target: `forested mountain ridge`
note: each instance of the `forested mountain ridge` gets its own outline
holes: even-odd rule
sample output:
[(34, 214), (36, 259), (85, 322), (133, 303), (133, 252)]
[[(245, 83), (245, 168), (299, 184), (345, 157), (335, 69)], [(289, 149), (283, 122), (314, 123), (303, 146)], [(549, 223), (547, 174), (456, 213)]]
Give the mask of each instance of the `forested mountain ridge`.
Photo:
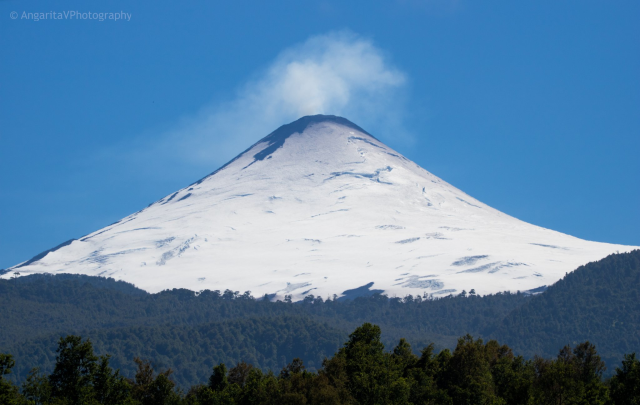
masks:
[(31, 366), (41, 366), (45, 372), (51, 371), (55, 360), (55, 343), (59, 337), (72, 333), (91, 338), (99, 354), (112, 353), (112, 361), (126, 375), (133, 373), (132, 356), (142, 356), (162, 367), (173, 367), (175, 380), (184, 387), (201, 380), (210, 365), (222, 362), (233, 364), (245, 360), (264, 370), (280, 368), (293, 357), (303, 358), (310, 369), (319, 368), (323, 357), (332, 355), (351, 330), (367, 321), (383, 326), (382, 342), (391, 348), (402, 336), (417, 350), (434, 342), (436, 351), (455, 347), (458, 337), (469, 333), (475, 336), (495, 338), (527, 356), (537, 354), (546, 357), (554, 356), (562, 345), (588, 340), (597, 345), (611, 372), (625, 353), (637, 352), (640, 311), (637, 288), (640, 275), (640, 250), (627, 254), (613, 255), (580, 268), (543, 293), (532, 297), (507, 293), (480, 297), (470, 294), (427, 300), (419, 297), (389, 298), (381, 295), (344, 301), (310, 296), (300, 303), (271, 302), (251, 297), (250, 293), (176, 290), (149, 294), (128, 284), (107, 279), (84, 276), (32, 276), (0, 281), (0, 352), (14, 353), (16, 362), (12, 379), (23, 380)]
[(366, 320), (373, 320), (390, 328), (411, 331), (425, 335), (451, 335), (454, 343), (458, 336), (471, 330), (475, 331), (491, 322), (501, 319), (527, 299), (526, 295), (505, 293), (481, 297), (452, 296), (436, 300), (424, 300), (420, 297), (390, 298), (381, 295), (345, 301), (310, 296), (302, 302), (270, 302), (253, 298), (250, 293), (207, 291), (196, 293), (188, 290), (168, 290), (153, 295), (132, 288), (124, 292), (120, 282), (98, 278), (101, 284), (86, 282), (93, 277), (83, 276), (79, 279), (37, 275), (0, 281), (0, 318), (6, 327), (0, 333), (0, 345), (51, 333), (63, 333), (115, 327), (171, 325), (194, 325), (248, 317), (269, 317), (285, 315), (308, 316), (327, 321), (348, 331)]
[(608, 363), (615, 364), (620, 359), (620, 353), (640, 352), (640, 249), (629, 253), (611, 255), (599, 261), (583, 266), (568, 274), (564, 278), (548, 288), (543, 294), (536, 295), (505, 317), (487, 336), (498, 338), (513, 347), (525, 356), (531, 356), (536, 353), (549, 354), (561, 346), (587, 340), (597, 345), (601, 357)]
[[(112, 361), (127, 375), (133, 371), (132, 355), (146, 356), (160, 366), (176, 369), (174, 377), (184, 387), (195, 381), (190, 370), (185, 377), (178, 365), (200, 367), (200, 374), (205, 371), (189, 353), (199, 352), (207, 359), (198, 358), (199, 363), (250, 361), (257, 367), (272, 369), (282, 367), (283, 358), (302, 357), (312, 369), (320, 364), (323, 357), (332, 354), (351, 329), (368, 319), (385, 325), (384, 342), (389, 346), (405, 335), (417, 348), (435, 342), (437, 350), (455, 345), (457, 337), (503, 317), (528, 298), (521, 294), (501, 294), (479, 298), (450, 297), (432, 301), (410, 298), (401, 299), (378, 296), (347, 301), (308, 299), (299, 303), (262, 301), (251, 298), (249, 294), (240, 294), (228, 291), (224, 293), (205, 291), (197, 295), (187, 290), (175, 290), (154, 294), (124, 293), (116, 282), (107, 280), (98, 287), (83, 280), (60, 279), (56, 276), (45, 276), (34, 280), (29, 276), (0, 283), (1, 321), (8, 327), (0, 329), (0, 351), (14, 353), (17, 362), (13, 377), (23, 379), (34, 363), (47, 372), (53, 368), (55, 343), (60, 336), (72, 333), (81, 334), (93, 340), (98, 354), (112, 353)], [(333, 351), (328, 351), (319, 344), (311, 345), (305, 350), (295, 347), (290, 351), (280, 349), (263, 355), (254, 354), (263, 345), (282, 346), (281, 338), (298, 340), (306, 331), (296, 331), (293, 324), (284, 328), (282, 319), (297, 319), (303, 324), (302, 329), (314, 327), (316, 339), (334, 342)], [(263, 334), (231, 332), (249, 327), (272, 331)], [(224, 350), (202, 350), (223, 342)], [(193, 333), (197, 338), (183, 338)], [(207, 328), (215, 333), (202, 333)]]

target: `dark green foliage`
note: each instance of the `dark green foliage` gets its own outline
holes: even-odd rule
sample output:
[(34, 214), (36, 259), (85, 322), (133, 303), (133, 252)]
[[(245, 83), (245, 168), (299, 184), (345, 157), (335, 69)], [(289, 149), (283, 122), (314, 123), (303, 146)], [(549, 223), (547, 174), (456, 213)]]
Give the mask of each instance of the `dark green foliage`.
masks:
[(588, 264), (567, 275), (543, 293), (533, 297), (506, 317), (494, 331), (487, 331), (486, 335), (499, 339), (527, 357), (531, 357), (535, 354), (553, 356), (558, 347), (588, 340), (597, 346), (605, 363), (613, 365), (620, 363), (623, 354), (638, 351), (640, 347), (640, 278), (640, 249), (626, 254), (615, 254), (599, 261)]
[(46, 404), (51, 398), (51, 386), (49, 382), (49, 378), (47, 376), (40, 372), (39, 368), (33, 368), (29, 373), (25, 381), (22, 386), (22, 393), (27, 401), (31, 404), (36, 405)]
[(12, 356), (8, 354), (4, 354), (0, 353), (0, 404), (12, 405), (18, 403), (18, 392), (17, 388), (11, 381), (7, 380), (6, 376), (11, 373), (15, 363)]
[(87, 402), (93, 393), (92, 385), (96, 372), (98, 358), (94, 355), (92, 346), (90, 341), (82, 341), (80, 337), (74, 336), (68, 336), (60, 339), (57, 352), (56, 365), (54, 370), (49, 379), (53, 397), (62, 397), (66, 398), (73, 404), (81, 404)]
[(388, 370), (389, 355), (384, 353), (384, 346), (380, 340), (381, 331), (379, 327), (371, 324), (365, 323), (351, 334), (347, 343), (339, 351), (335, 357), (344, 358), (344, 372), (348, 381), (347, 386), (351, 394), (358, 403), (373, 403), (382, 402), (388, 395), (386, 381)]
[(224, 363), (221, 363), (213, 368), (213, 372), (209, 380), (209, 388), (214, 391), (222, 391), (228, 386), (227, 369)]
[(629, 355), (626, 355), (622, 363), (622, 368), (616, 368), (616, 374), (610, 379), (611, 392), (610, 394), (611, 398), (616, 405), (640, 405), (640, 361), (636, 357), (636, 352)]
[(131, 386), (124, 378), (120, 377), (118, 371), (113, 371), (109, 365), (109, 356), (98, 357), (94, 354), (92, 345), (89, 340), (84, 341), (78, 336), (70, 335), (60, 339), (57, 351), (56, 363), (53, 371), (48, 377), (41, 373), (38, 368), (32, 369), (22, 385), (21, 394), (16, 396), (17, 402), (6, 402), (0, 401), (0, 404), (10, 403), (35, 405), (44, 404), (65, 404), (72, 405), (99, 404), (110, 405), (133, 404), (131, 396)]
[(507, 404), (527, 404), (531, 395), (532, 383), (534, 379), (534, 370), (530, 361), (525, 361), (522, 356), (514, 356), (512, 350), (506, 345), (501, 346), (494, 340), (488, 342), (485, 348), (485, 353), (491, 369), (496, 395), (504, 399)]
[(120, 376), (119, 370), (114, 372), (109, 365), (110, 355), (105, 355), (100, 358), (94, 377), (93, 386), (95, 393), (95, 399), (101, 404), (111, 404), (115, 405), (125, 403), (130, 394), (131, 388), (130, 383)]
[[(325, 359), (322, 370), (309, 373), (301, 359), (295, 358), (276, 375), (270, 371), (266, 373), (246, 362), (240, 362), (228, 371), (224, 363), (214, 366), (207, 385), (193, 385), (184, 396), (172, 380), (172, 369), (156, 372), (150, 362), (136, 357), (133, 361), (138, 368), (133, 379), (127, 381), (109, 367), (109, 355), (97, 358), (89, 341), (73, 335), (60, 339), (57, 358), (53, 373), (47, 377), (33, 369), (20, 391), (4, 379), (0, 379), (0, 405), (24, 404), (141, 405), (346, 405), (480, 404), (499, 405), (513, 404), (616, 405), (638, 404), (640, 400), (639, 363), (634, 354), (626, 356), (622, 366), (607, 385), (602, 380), (604, 365), (592, 344), (586, 342), (562, 348), (555, 359), (547, 360), (537, 357), (531, 362), (514, 355), (509, 347), (492, 340), (486, 343), (469, 335), (460, 338), (454, 351), (444, 350), (437, 355), (433, 355), (433, 344), (423, 348), (420, 358), (414, 354), (406, 340), (401, 339), (392, 351), (386, 351), (380, 339), (382, 330), (376, 325), (365, 323), (354, 331), (333, 357)], [(11, 371), (13, 361), (10, 355), (0, 355), (0, 378)]]
[[(336, 352), (351, 330), (367, 322), (381, 325), (380, 343), (390, 347), (404, 337), (393, 360), (404, 364), (417, 363), (403, 371), (403, 380), (422, 380), (426, 387), (438, 383), (430, 367), (444, 367), (450, 360), (442, 349), (456, 347), (457, 337), (469, 334), (506, 343), (525, 358), (494, 350), (487, 356), (491, 373), (506, 381), (516, 378), (523, 381), (521, 388), (510, 385), (508, 394), (496, 380), (492, 393), (515, 403), (531, 389), (526, 383), (527, 360), (537, 353), (546, 358), (554, 356), (558, 347), (588, 340), (597, 346), (611, 374), (625, 353), (639, 352), (640, 342), (640, 250), (627, 254), (615, 255), (579, 268), (543, 293), (533, 297), (506, 293), (482, 297), (473, 294), (429, 300), (420, 297), (390, 298), (380, 295), (343, 302), (310, 296), (300, 303), (272, 302), (252, 299), (250, 293), (174, 290), (150, 295), (126, 283), (95, 277), (65, 275), (57, 276), (40, 275), (0, 281), (0, 351), (13, 353), (16, 364), (5, 378), (15, 385), (25, 381), (32, 366), (37, 365), (45, 375), (54, 371), (56, 343), (61, 335), (76, 333), (90, 339), (97, 355), (110, 353), (109, 366), (119, 369), (123, 377), (133, 378), (137, 369), (130, 359), (137, 357), (152, 359), (156, 367), (175, 369), (172, 380), (183, 389), (206, 380), (215, 364), (235, 365), (244, 361), (265, 373), (279, 370), (296, 357), (303, 359), (310, 373), (320, 369), (324, 358)], [(426, 388), (408, 393), (413, 398), (441, 398), (443, 392)], [(425, 358), (407, 356), (407, 347), (421, 348), (433, 343), (431, 354)], [(453, 372), (445, 395), (468, 383), (457, 381)], [(337, 374), (324, 374), (328, 381), (336, 387), (341, 383)], [(345, 390), (337, 389), (336, 393), (343, 401)], [(478, 358), (471, 347), (467, 347), (471, 358)], [(482, 388), (482, 377), (472, 382)]]
[(493, 404), (497, 398), (494, 387), (490, 364), (485, 353), (485, 347), (481, 339), (475, 340), (469, 335), (459, 339), (455, 350), (444, 366), (440, 383), (447, 391), (454, 403), (467, 404)]
[(66, 286), (69, 281), (83, 285), (88, 284), (96, 288), (117, 291), (127, 294), (134, 295), (146, 295), (147, 293), (131, 284), (121, 280), (117, 281), (112, 278), (96, 277), (78, 274), (60, 274), (54, 275), (46, 273), (42, 274), (33, 274), (26, 277), (14, 278), (10, 283), (20, 285), (35, 283), (44, 283), (49, 284), (64, 283)]
[[(403, 362), (405, 366), (403, 375), (410, 384), (409, 399), (411, 403), (418, 404), (450, 404), (451, 400), (446, 391), (438, 386), (438, 382), (442, 382), (442, 376), (444, 368), (450, 357), (450, 353), (447, 348), (436, 357), (433, 352), (434, 346), (431, 344), (422, 350), (420, 358), (414, 358), (410, 361)], [(400, 347), (403, 343), (402, 339), (398, 347)]]
[(174, 391), (175, 383), (169, 378), (172, 373), (171, 368), (156, 374), (150, 362), (136, 357), (134, 360), (138, 368), (134, 378), (130, 383), (132, 387), (131, 392), (131, 397), (141, 405), (165, 405), (178, 404), (180, 401), (180, 396)]
[(125, 288), (113, 282), (91, 284), (81, 280), (48, 276), (14, 284), (14, 280), (0, 280), (0, 304), (5, 310), (0, 313), (0, 322), (8, 327), (0, 329), (0, 349), (13, 353), (18, 361), (13, 382), (25, 380), (31, 365), (38, 365), (45, 373), (54, 369), (56, 341), (62, 333), (74, 332), (90, 338), (97, 353), (111, 353), (111, 364), (129, 378), (136, 372), (129, 359), (135, 357), (153, 358), (159, 366), (179, 370), (174, 377), (177, 384), (186, 387), (202, 380), (216, 363), (234, 364), (244, 360), (263, 370), (279, 370), (293, 358), (301, 357), (312, 371), (320, 367), (323, 359), (336, 351), (352, 329), (366, 321), (380, 323), (387, 332), (381, 336), (381, 341), (389, 345), (405, 337), (419, 348), (435, 341), (437, 348), (453, 346), (456, 336), (501, 318), (528, 298), (522, 295), (502, 294), (486, 297), (451, 297), (433, 301), (419, 299), (403, 300), (378, 296), (343, 302), (310, 298), (302, 303), (267, 302), (234, 292), (204, 291), (197, 295), (187, 290), (174, 290), (152, 295)]
[(534, 359), (534, 365), (536, 376), (533, 395), (538, 403), (596, 404), (608, 404), (609, 400), (607, 387), (602, 383), (601, 378), (604, 368), (604, 364), (596, 352), (595, 347), (587, 341), (576, 346), (573, 350), (568, 346), (562, 348), (555, 360), (546, 360), (539, 358)]
[[(306, 359), (309, 366), (318, 369), (325, 358), (335, 352), (346, 337), (342, 332), (307, 318), (291, 317), (244, 319), (186, 327), (170, 326), (127, 328), (111, 330), (99, 330), (86, 333), (98, 353), (111, 353), (110, 364), (120, 369), (123, 376), (133, 378), (137, 366), (130, 361), (135, 357), (152, 359), (157, 367), (178, 370), (173, 376), (175, 383), (184, 388), (207, 379), (214, 365), (220, 363), (233, 364), (243, 360), (263, 370), (279, 370), (291, 359), (298, 357)], [(24, 369), (36, 363), (43, 371), (51, 371), (56, 358), (51, 353), (56, 347), (54, 337), (49, 337), (33, 341), (30, 345), (21, 345), (11, 350), (20, 360), (19, 365)]]
[(122, 282), (110, 282), (98, 277), (91, 277), (93, 284), (86, 281), (87, 275), (75, 280), (76, 275), (45, 276), (29, 276), (12, 280), (0, 279), (0, 306), (5, 309), (0, 315), (0, 320), (5, 327), (0, 332), (0, 348), (17, 341), (23, 342), (37, 336), (58, 335), (72, 331), (83, 332), (87, 330), (166, 325), (189, 326), (250, 317), (255, 318), (287, 316), (310, 317), (317, 321), (328, 322), (348, 335), (349, 331), (366, 321), (384, 325), (385, 333), (391, 337), (387, 344), (400, 338), (441, 341), (454, 346), (457, 337), (464, 333), (477, 331), (502, 318), (527, 300), (523, 294), (500, 294), (483, 297), (451, 297), (435, 300), (389, 298), (381, 295), (341, 302), (311, 296), (302, 303), (268, 302), (253, 299), (248, 293), (207, 291), (195, 295), (192, 291), (176, 289), (155, 294), (147, 294), (129, 285), (129, 289), (122, 288)]
[(15, 361), (13, 360), (13, 356), (8, 354), (4, 354), (0, 353), (0, 381), (4, 381), (4, 376), (10, 374), (12, 369), (15, 365)]

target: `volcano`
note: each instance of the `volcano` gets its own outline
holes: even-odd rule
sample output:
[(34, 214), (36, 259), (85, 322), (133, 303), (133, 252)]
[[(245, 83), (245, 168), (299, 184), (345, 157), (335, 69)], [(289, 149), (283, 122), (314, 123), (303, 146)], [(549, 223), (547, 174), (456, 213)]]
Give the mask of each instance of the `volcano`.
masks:
[(150, 292), (170, 289), (251, 291), (253, 296), (277, 299), (289, 295), (296, 301), (310, 295), (352, 297), (380, 292), (393, 296), (415, 295), (437, 297), (473, 290), (480, 295), (505, 291), (540, 291), (579, 266), (614, 253), (632, 251), (633, 247), (587, 241), (526, 223), (489, 207), (418, 166), (347, 119), (335, 116), (318, 115), (305, 117), (281, 127), (208, 176), (111, 225), (76, 240), (69, 241), (9, 269), (3, 277), (36, 273), (74, 273), (122, 279)]

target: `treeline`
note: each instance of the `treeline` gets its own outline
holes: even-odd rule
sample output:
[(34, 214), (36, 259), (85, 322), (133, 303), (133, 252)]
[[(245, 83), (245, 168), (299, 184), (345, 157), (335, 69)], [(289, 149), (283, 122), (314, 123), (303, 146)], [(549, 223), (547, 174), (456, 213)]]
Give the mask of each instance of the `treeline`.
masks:
[(614, 254), (602, 260), (585, 265), (568, 274), (564, 278), (548, 288), (545, 292), (526, 301), (500, 321), (496, 327), (483, 336), (495, 338), (508, 343), (526, 356), (532, 356), (536, 353), (548, 355), (556, 348), (565, 344), (588, 340), (597, 343), (600, 353), (608, 364), (619, 364), (622, 354), (640, 350), (640, 249), (627, 254)]
[(468, 335), (459, 339), (453, 352), (447, 349), (435, 354), (433, 345), (426, 346), (417, 356), (404, 338), (390, 351), (385, 351), (379, 327), (366, 322), (350, 334), (346, 343), (330, 358), (325, 358), (319, 372), (307, 371), (302, 360), (295, 358), (278, 373), (265, 372), (249, 363), (241, 362), (229, 369), (222, 363), (214, 366), (208, 379), (184, 392), (172, 381), (172, 369), (156, 371), (150, 362), (136, 357), (132, 361), (138, 367), (133, 378), (127, 379), (111, 367), (109, 355), (96, 356), (91, 341), (72, 335), (60, 339), (54, 369), (48, 376), (34, 368), (20, 388), (7, 379), (15, 364), (10, 354), (0, 354), (0, 403), (4, 405), (50, 404), (83, 405), (103, 404), (114, 405), (180, 405), (289, 404), (293, 405), (384, 404), (553, 404), (629, 405), (640, 403), (640, 362), (633, 353), (626, 356), (611, 378), (605, 381), (602, 377), (605, 367), (593, 344), (586, 342), (563, 347), (553, 360), (535, 356), (531, 361), (515, 355), (509, 347), (492, 340), (485, 343)]
[(10, 327), (0, 331), (0, 345), (34, 336), (73, 330), (78, 331), (132, 326), (181, 325), (195, 325), (245, 317), (306, 316), (327, 320), (348, 331), (362, 323), (363, 318), (384, 325), (386, 330), (400, 329), (404, 332), (453, 336), (454, 344), (456, 337), (471, 331), (475, 332), (502, 319), (526, 301), (527, 297), (523, 294), (502, 293), (488, 296), (451, 296), (435, 300), (425, 300), (420, 297), (388, 297), (380, 294), (343, 301), (328, 297), (317, 297), (310, 295), (301, 302), (271, 302), (252, 296), (250, 292), (204, 290), (199, 293), (183, 289), (168, 290), (155, 294), (149, 294), (130, 285), (131, 289), (127, 290), (121, 286), (126, 283), (96, 277), (61, 275), (33, 275), (9, 280), (0, 279), (0, 307), (11, 310), (0, 313), (3, 324)]
[(207, 378), (212, 366), (221, 362), (232, 364), (245, 360), (264, 372), (280, 369), (296, 357), (303, 359), (309, 371), (319, 370), (325, 357), (336, 351), (354, 328), (366, 322), (379, 324), (383, 331), (380, 341), (391, 348), (402, 336), (414, 347), (424, 347), (433, 341), (435, 352), (456, 347), (458, 337), (470, 334), (487, 340), (495, 339), (508, 345), (529, 360), (536, 354), (545, 357), (554, 356), (558, 347), (588, 340), (596, 345), (611, 374), (626, 353), (640, 352), (640, 250), (625, 254), (617, 254), (579, 268), (541, 294), (534, 296), (506, 293), (480, 297), (472, 294), (445, 297), (437, 300), (426, 300), (421, 297), (390, 297), (378, 295), (346, 301), (310, 296), (300, 302), (272, 302), (234, 291), (203, 291), (198, 294), (187, 290), (173, 290), (150, 295), (126, 283), (97, 277), (62, 275), (36, 275), (0, 281), (0, 352), (11, 352), (17, 364), (8, 378), (18, 385), (27, 377), (30, 367), (36, 365), (45, 373), (53, 372), (56, 360), (55, 347), (60, 336), (75, 334), (90, 338), (98, 354), (112, 354), (111, 363), (124, 377), (133, 378), (137, 367), (130, 360), (136, 356), (154, 359), (157, 367), (179, 369), (173, 376), (175, 382), (184, 389)]
[(98, 353), (112, 353), (112, 362), (129, 378), (136, 371), (130, 360), (134, 355), (152, 358), (162, 367), (181, 369), (180, 373), (174, 376), (180, 386), (187, 387), (202, 379), (214, 363), (248, 360), (263, 371), (280, 369), (294, 357), (301, 357), (311, 369), (318, 369), (324, 357), (335, 352), (351, 330), (364, 322), (375, 322), (384, 328), (383, 342), (389, 346), (404, 336), (417, 348), (435, 342), (437, 350), (454, 346), (458, 336), (468, 333), (480, 335), (479, 329), (494, 324), (528, 299), (525, 295), (508, 293), (482, 297), (449, 297), (433, 301), (410, 297), (396, 298), (379, 295), (347, 301), (309, 297), (301, 302), (273, 302), (256, 299), (249, 294), (227, 291), (204, 291), (197, 295), (188, 290), (172, 290), (150, 295), (140, 290), (125, 291), (121, 282), (102, 279), (100, 283), (81, 278), (40, 275), (0, 281), (0, 324), (0, 351), (12, 352), (18, 362), (11, 380), (18, 382), (26, 378), (30, 365), (37, 365), (49, 373), (54, 367), (56, 342), (61, 335), (78, 334), (91, 338)]
[[(246, 318), (192, 326), (180, 326), (168, 325), (153, 327), (134, 327), (118, 329), (94, 330), (83, 335), (89, 338), (98, 354), (110, 353), (110, 364), (120, 370), (121, 375), (132, 378), (136, 371), (136, 366), (130, 359), (137, 357), (153, 359), (154, 365), (160, 368), (172, 368), (177, 371), (172, 377), (174, 382), (184, 389), (207, 378), (214, 364), (222, 362), (230, 365), (243, 360), (264, 371), (280, 369), (296, 357), (303, 358), (308, 369), (315, 370), (321, 368), (324, 358), (336, 352), (348, 334), (325, 323), (316, 322), (308, 317), (282, 316), (283, 317)], [(10, 379), (17, 383), (25, 380), (31, 367), (38, 365), (43, 372), (51, 372), (55, 365), (58, 336), (54, 335), (26, 343), (16, 345), (9, 349), (3, 349), (13, 354), (17, 364)]]

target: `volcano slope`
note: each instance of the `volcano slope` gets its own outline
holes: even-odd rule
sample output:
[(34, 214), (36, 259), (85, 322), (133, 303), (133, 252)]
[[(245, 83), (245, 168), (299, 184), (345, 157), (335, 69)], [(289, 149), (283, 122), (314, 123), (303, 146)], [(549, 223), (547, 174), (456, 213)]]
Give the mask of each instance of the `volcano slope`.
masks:
[(579, 266), (617, 252), (631, 251), (632, 247), (586, 241), (520, 221), (478, 201), (415, 164), (351, 122), (338, 116), (306, 116), (271, 133), (212, 174), (159, 200), (144, 209), (80, 239), (68, 241), (6, 271), (4, 278), (35, 273), (69, 273), (111, 277), (129, 282), (151, 293), (171, 288), (251, 291), (253, 295), (280, 298), (290, 294), (297, 301), (310, 294), (318, 296), (355, 296), (383, 292), (389, 296), (428, 295), (436, 297), (473, 289), (479, 294), (531, 290), (552, 284)]

